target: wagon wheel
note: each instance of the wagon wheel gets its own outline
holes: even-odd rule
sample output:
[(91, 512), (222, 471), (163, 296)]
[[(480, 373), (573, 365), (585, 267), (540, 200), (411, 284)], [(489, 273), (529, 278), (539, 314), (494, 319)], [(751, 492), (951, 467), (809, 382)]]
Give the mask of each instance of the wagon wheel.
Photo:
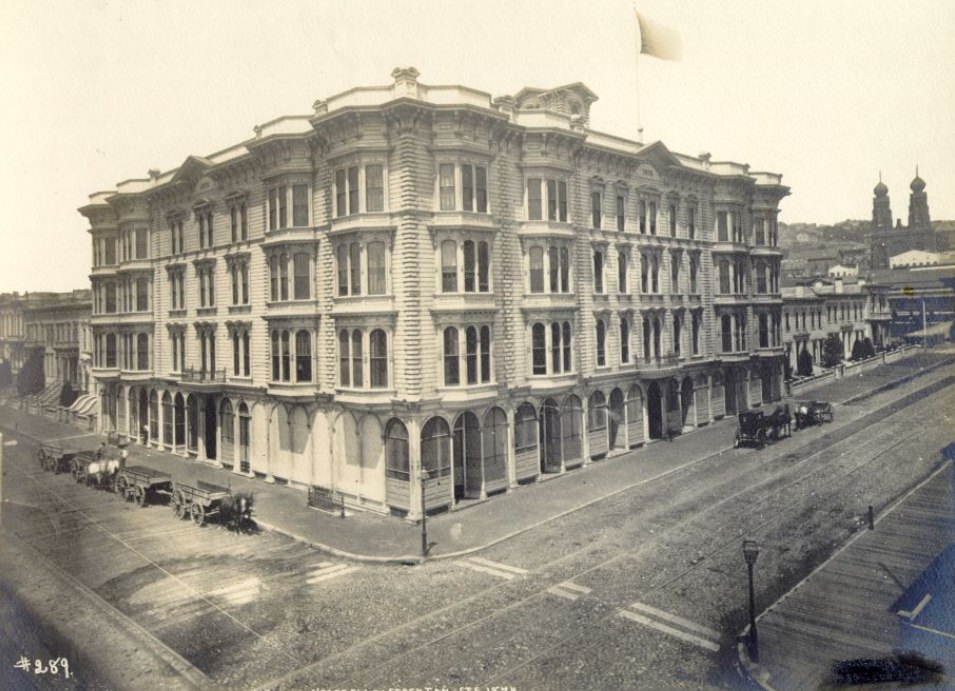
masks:
[(137, 505), (141, 508), (145, 505), (146, 501), (146, 494), (145, 490), (142, 486), (136, 485), (131, 488), (132, 492), (133, 499)]
[(180, 520), (186, 517), (187, 507), (184, 496), (181, 490), (176, 490), (173, 494), (170, 504), (174, 513)]
[(206, 517), (205, 512), (205, 508), (199, 503), (194, 501), (190, 508), (190, 515), (193, 523), (200, 527), (204, 525)]

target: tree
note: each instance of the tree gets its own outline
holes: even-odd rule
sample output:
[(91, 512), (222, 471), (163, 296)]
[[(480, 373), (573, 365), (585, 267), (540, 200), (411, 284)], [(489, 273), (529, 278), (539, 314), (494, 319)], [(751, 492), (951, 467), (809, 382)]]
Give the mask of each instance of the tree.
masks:
[(829, 334), (823, 343), (822, 358), (822, 366), (826, 368), (831, 368), (836, 366), (844, 359), (844, 347), (841, 337), (837, 334)]
[(857, 339), (854, 343), (851, 352), (851, 360), (856, 361), (861, 360), (865, 358), (864, 351), (864, 347), (862, 341)]
[(45, 378), (43, 366), (43, 357), (40, 351), (33, 351), (18, 373), (17, 384), (18, 393), (22, 396), (30, 395), (38, 393), (44, 389), (45, 385)]
[(65, 382), (62, 387), (59, 398), (59, 405), (62, 407), (69, 407), (76, 401), (77, 396), (69, 382)]
[(875, 347), (870, 337), (865, 337), (862, 341), (863, 354), (863, 358), (870, 358), (876, 355)]
[(813, 373), (813, 360), (811, 355), (807, 349), (803, 348), (798, 357), (797, 362), (797, 374), (800, 376), (811, 376)]

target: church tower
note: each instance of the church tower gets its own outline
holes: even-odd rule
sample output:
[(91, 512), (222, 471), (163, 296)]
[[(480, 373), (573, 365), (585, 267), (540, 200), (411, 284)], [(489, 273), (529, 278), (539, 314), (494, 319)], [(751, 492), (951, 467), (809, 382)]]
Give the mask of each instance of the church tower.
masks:
[(886, 231), (891, 230), (893, 226), (891, 209), (887, 186), (881, 181), (881, 172), (878, 184), (874, 187), (874, 193), (872, 219), (872, 231)]
[(916, 168), (916, 176), (912, 181), (910, 185), (911, 192), (909, 205), (908, 224), (908, 230), (931, 230), (931, 225), (927, 197), (925, 191), (926, 183), (918, 176), (918, 168)]

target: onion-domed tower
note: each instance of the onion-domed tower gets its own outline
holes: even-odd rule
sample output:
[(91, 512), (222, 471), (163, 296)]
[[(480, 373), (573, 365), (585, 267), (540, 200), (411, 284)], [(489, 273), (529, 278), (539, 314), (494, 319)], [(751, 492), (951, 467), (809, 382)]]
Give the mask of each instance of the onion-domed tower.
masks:
[(927, 230), (931, 228), (931, 224), (927, 199), (927, 195), (925, 192), (926, 183), (918, 176), (918, 168), (916, 168), (916, 176), (910, 184), (911, 193), (909, 206), (908, 225), (908, 230)]
[(872, 230), (876, 231), (881, 230), (891, 230), (892, 226), (892, 215), (888, 193), (888, 188), (882, 181), (880, 172), (880, 179), (874, 190), (872, 225)]

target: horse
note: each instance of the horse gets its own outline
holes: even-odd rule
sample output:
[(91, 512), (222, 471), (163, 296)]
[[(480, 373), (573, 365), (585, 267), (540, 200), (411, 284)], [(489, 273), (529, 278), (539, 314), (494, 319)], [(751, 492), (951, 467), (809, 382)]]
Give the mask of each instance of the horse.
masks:
[(108, 486), (112, 486), (120, 465), (119, 461), (115, 459), (100, 459), (89, 464), (86, 479), (86, 483), (88, 487), (94, 485), (98, 488), (102, 488)]
[(254, 492), (231, 494), (222, 499), (220, 505), (220, 513), (227, 528), (238, 533), (248, 529), (253, 511), (254, 497)]
[(774, 411), (769, 417), (771, 425), (773, 429), (773, 437), (776, 441), (781, 438), (783, 429), (785, 429), (786, 436), (791, 436), (791, 429), (792, 417), (790, 413), (788, 404), (784, 406), (777, 406)]

